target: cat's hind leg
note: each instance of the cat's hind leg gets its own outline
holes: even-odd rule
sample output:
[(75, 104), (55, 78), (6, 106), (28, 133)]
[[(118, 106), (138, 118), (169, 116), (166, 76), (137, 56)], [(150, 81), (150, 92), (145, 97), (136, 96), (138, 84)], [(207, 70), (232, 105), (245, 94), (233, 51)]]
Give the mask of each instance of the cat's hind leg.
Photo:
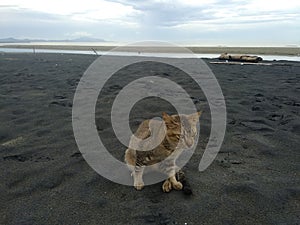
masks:
[(125, 153), (124, 161), (125, 161), (127, 165), (129, 170), (132, 172), (134, 171), (134, 167), (136, 164), (136, 151), (132, 149), (128, 148)]
[(141, 166), (135, 166), (133, 173), (132, 173), (134, 181), (134, 186), (136, 189), (137, 190), (142, 190), (144, 186), (143, 177), (142, 179), (144, 168), (143, 166), (139, 167)]

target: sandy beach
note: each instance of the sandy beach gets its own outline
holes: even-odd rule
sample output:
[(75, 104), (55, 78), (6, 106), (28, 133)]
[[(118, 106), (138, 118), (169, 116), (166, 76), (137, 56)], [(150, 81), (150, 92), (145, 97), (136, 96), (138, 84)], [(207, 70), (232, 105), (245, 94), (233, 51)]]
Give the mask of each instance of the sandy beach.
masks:
[[(192, 195), (187, 196), (181, 191), (176, 191), (166, 194), (161, 191), (161, 183), (145, 187), (143, 191), (136, 191), (133, 187), (116, 184), (97, 174), (86, 162), (79, 151), (74, 138), (72, 127), (72, 103), (77, 84), (84, 72), (97, 57), (93, 55), (51, 54), (24, 54), (2, 53), (0, 57), (0, 170), (0, 224), (14, 225), (45, 224), (126, 224), (130, 225), (153, 224), (175, 225), (220, 224), (300, 224), (300, 155), (299, 151), (300, 139), (300, 63), (285, 61), (268, 62), (273, 66), (209, 64), (213, 60), (205, 59), (221, 86), (227, 104), (227, 130), (223, 145), (212, 165), (202, 173), (197, 170), (210, 133), (210, 113), (205, 95), (180, 71), (167, 66), (149, 62), (142, 63), (134, 67), (127, 67), (117, 72), (116, 77), (108, 82), (98, 100), (96, 111), (96, 121), (101, 139), (117, 159), (122, 160), (126, 147), (117, 141), (111, 128), (109, 111), (114, 98), (121, 89), (138, 74), (148, 70), (149, 75), (171, 78), (192, 94), (192, 98), (197, 108), (205, 110), (200, 121), (200, 138), (196, 151), (184, 169), (193, 191)], [(144, 101), (148, 113), (143, 115), (138, 114), (146, 108), (141, 104), (133, 109), (131, 119), (132, 130), (136, 129), (142, 120), (157, 115), (163, 111), (171, 113), (175, 110), (163, 101), (149, 98)]]

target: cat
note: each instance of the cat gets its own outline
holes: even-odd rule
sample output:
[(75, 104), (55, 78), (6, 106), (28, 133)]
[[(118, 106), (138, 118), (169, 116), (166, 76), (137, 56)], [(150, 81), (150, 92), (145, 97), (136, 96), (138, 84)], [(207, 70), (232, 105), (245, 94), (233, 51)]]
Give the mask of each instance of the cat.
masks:
[[(202, 112), (198, 112), (193, 114), (187, 115), (182, 114), (180, 115), (169, 115), (163, 111), (162, 118), (166, 126), (166, 133), (165, 137), (161, 137), (162, 141), (158, 146), (151, 150), (147, 151), (141, 151), (135, 150), (129, 147), (125, 153), (125, 161), (132, 173), (134, 181), (134, 186), (136, 190), (140, 190), (144, 188), (143, 175), (145, 166), (152, 166), (157, 163), (165, 161), (159, 165), (159, 168), (153, 167), (169, 177), (165, 180), (162, 186), (162, 190), (165, 192), (169, 192), (173, 189), (178, 190), (182, 190), (183, 186), (180, 180), (176, 179), (176, 175), (181, 174), (182, 180), (184, 180), (184, 175), (182, 171), (180, 172), (178, 167), (176, 166), (175, 162), (178, 157), (185, 149), (189, 149), (194, 145), (197, 134), (197, 123), (199, 122), (199, 118)], [(144, 120), (135, 133), (135, 136), (143, 140), (151, 136), (152, 134), (150, 120)], [(161, 135), (157, 131), (156, 134)]]

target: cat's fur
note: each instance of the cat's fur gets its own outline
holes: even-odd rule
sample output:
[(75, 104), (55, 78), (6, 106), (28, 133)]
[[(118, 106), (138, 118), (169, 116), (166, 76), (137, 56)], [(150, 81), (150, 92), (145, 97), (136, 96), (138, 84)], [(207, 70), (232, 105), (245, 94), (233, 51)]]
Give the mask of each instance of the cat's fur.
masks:
[[(171, 116), (164, 112), (162, 116), (166, 126), (166, 134), (162, 142), (155, 148), (149, 151), (139, 151), (128, 148), (125, 153), (125, 161), (132, 170), (132, 174), (134, 181), (134, 187), (138, 190), (140, 190), (145, 186), (142, 178), (145, 165), (146, 166), (152, 166), (157, 163), (164, 161), (163, 163), (159, 164), (159, 167), (153, 167), (168, 176), (168, 179), (163, 183), (162, 188), (164, 192), (168, 192), (173, 189), (177, 190), (181, 190), (183, 187), (182, 183), (176, 179), (176, 174), (179, 170), (175, 163), (176, 160), (183, 151), (193, 146), (197, 132), (197, 125), (201, 112), (188, 115), (173, 115)], [(141, 124), (135, 134), (136, 137), (144, 140), (152, 135), (150, 129), (149, 120), (144, 120)]]

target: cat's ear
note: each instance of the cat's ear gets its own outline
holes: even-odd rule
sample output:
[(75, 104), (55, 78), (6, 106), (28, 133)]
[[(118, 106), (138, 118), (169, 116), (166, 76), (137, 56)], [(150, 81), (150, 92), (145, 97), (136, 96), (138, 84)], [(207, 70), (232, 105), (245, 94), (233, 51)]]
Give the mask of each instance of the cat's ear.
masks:
[(190, 115), (190, 119), (195, 122), (199, 122), (198, 121), (202, 113), (202, 111), (200, 111), (195, 113), (194, 113)]
[(197, 112), (198, 116), (199, 119), (200, 117), (201, 116), (203, 111), (202, 110)]
[(165, 112), (163, 112), (162, 115), (162, 119), (166, 122), (170, 122), (171, 120), (171, 116), (170, 116)]

